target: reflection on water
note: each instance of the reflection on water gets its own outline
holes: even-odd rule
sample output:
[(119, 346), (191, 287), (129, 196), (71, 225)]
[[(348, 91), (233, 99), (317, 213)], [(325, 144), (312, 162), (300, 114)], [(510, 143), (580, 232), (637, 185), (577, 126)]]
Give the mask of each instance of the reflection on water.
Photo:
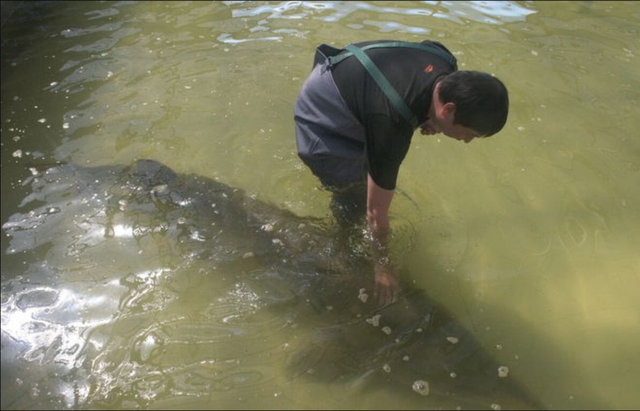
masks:
[[(395, 15), (416, 16), (427, 16), (440, 19), (447, 19), (463, 25), (465, 19), (481, 23), (498, 24), (517, 21), (524, 21), (526, 16), (537, 12), (513, 1), (444, 2), (431, 1), (402, 3), (392, 7), (383, 6), (384, 3), (364, 2), (314, 2), (290, 1), (277, 4), (262, 4), (256, 5), (249, 2), (232, 11), (232, 17), (257, 17), (261, 16), (267, 19), (315, 19), (327, 22), (336, 22), (359, 12), (368, 12), (374, 16), (383, 16), (380, 23), (393, 25)], [(421, 27), (410, 27), (407, 33), (424, 33), (425, 29)]]
[[(508, 408), (629, 408), (637, 405), (638, 360), (634, 343), (638, 338), (639, 209), (640, 147), (633, 137), (637, 132), (639, 6), (632, 2), (577, 2), (558, 5), (538, 2), (227, 2), (15, 3), (3, 14), (2, 39), (2, 408), (258, 408), (381, 408)], [(335, 257), (327, 195), (296, 158), (291, 107), (309, 69), (314, 45), (393, 37), (404, 40), (431, 38), (444, 42), (458, 57), (463, 68), (493, 72), (507, 83), (513, 100), (510, 121), (500, 136), (465, 147), (443, 138), (416, 138), (400, 175), (401, 194), (394, 203), (395, 251), (408, 266), (412, 286), (427, 293), (407, 296), (405, 306), (379, 318), (369, 314), (338, 333), (330, 326), (358, 314), (371, 290), (351, 283), (353, 276), (328, 278), (343, 283), (346, 294), (321, 291), (322, 300), (305, 301), (319, 266), (328, 272), (366, 271), (365, 264), (354, 268)], [(115, 183), (113, 164), (131, 164), (137, 158), (154, 158), (182, 172), (193, 173), (245, 189), (249, 199), (261, 199), (311, 218), (288, 228), (283, 217), (260, 223), (257, 238), (240, 229), (238, 211), (217, 200), (199, 209), (198, 194), (170, 198), (163, 183), (148, 187), (151, 203), (123, 194), (132, 187)], [(86, 178), (52, 178), (43, 173), (60, 163), (93, 167)], [(428, 308), (437, 310), (431, 331), (410, 321)], [(375, 346), (386, 356), (340, 357), (340, 347), (367, 353)], [(295, 232), (324, 233), (316, 244), (295, 240)], [(417, 334), (435, 339), (431, 350), (416, 350)], [(350, 245), (359, 259), (365, 253), (356, 241)], [(419, 378), (413, 364), (426, 365)], [(418, 244), (410, 255), (406, 243)]]

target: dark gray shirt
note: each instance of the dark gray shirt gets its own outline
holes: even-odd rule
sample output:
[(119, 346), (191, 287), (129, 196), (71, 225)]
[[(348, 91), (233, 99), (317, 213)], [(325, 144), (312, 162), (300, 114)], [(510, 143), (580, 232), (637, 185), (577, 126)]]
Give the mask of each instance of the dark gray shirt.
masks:
[[(366, 154), (369, 173), (377, 185), (388, 190), (395, 189), (399, 168), (408, 151), (414, 130), (412, 126), (395, 110), (386, 96), (356, 57), (350, 57), (335, 66), (332, 70), (333, 78), (344, 101), (366, 130)], [(439, 78), (454, 71), (450, 63), (435, 54), (410, 48), (378, 48), (365, 51), (416, 116), (420, 125), (427, 120), (434, 88)], [(438, 42), (425, 41), (420, 44), (438, 47), (450, 54), (446, 48)], [(360, 47), (389, 40), (355, 43)]]

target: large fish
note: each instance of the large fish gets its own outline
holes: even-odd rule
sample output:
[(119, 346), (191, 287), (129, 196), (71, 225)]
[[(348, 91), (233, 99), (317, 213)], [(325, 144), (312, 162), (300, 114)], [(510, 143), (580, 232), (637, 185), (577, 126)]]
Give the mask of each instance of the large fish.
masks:
[[(385, 391), (385, 398), (397, 398), (402, 407), (541, 408), (500, 363), (496, 363), (465, 328), (411, 284), (411, 273), (403, 272), (403, 292), (397, 302), (381, 308), (373, 297), (372, 264), (364, 248), (315, 218), (303, 218), (247, 195), (243, 191), (198, 175), (180, 175), (158, 162), (142, 159), (132, 165), (88, 168), (63, 165), (32, 176), (32, 192), (21, 203), (22, 210), (3, 224), (5, 252), (11, 257), (3, 266), (2, 299), (2, 408), (50, 407), (54, 408), (203, 406), (195, 400), (205, 393), (239, 390), (281, 376), (291, 385), (313, 383), (339, 385), (354, 396)], [(209, 408), (222, 405), (210, 398)]]

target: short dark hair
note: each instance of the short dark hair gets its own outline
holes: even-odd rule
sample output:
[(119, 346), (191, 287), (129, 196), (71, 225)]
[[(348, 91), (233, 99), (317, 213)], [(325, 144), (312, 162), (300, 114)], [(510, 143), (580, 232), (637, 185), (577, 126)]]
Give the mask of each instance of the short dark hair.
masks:
[(490, 136), (500, 131), (504, 126), (507, 120), (509, 102), (507, 89), (501, 81), (487, 73), (475, 71), (457, 71), (448, 75), (439, 82), (439, 98), (445, 104), (451, 102), (456, 105), (455, 123), (472, 129), (480, 133), (484, 136)]

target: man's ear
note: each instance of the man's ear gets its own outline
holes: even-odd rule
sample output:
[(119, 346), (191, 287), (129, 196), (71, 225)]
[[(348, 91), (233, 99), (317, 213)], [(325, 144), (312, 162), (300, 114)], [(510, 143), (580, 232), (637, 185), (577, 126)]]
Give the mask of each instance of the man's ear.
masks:
[(451, 119), (452, 121), (455, 117), (456, 107), (455, 103), (451, 102), (447, 102), (442, 108), (444, 116)]

